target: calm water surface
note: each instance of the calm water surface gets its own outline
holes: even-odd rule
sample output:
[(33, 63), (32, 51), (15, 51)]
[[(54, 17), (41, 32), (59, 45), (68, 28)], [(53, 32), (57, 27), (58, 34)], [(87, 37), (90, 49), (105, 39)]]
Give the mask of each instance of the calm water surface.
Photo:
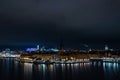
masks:
[(20, 63), (14, 60), (15, 59), (8, 58), (6, 59), (0, 59), (0, 80), (120, 80), (120, 64), (116, 63), (88, 63), (72, 64), (60, 64), (44, 65), (46, 64), (35, 65), (31, 63)]

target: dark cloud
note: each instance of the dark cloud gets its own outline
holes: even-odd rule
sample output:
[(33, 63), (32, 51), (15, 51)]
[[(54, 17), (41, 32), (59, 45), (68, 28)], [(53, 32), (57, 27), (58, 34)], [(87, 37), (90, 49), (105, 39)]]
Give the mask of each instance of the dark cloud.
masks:
[(0, 0), (0, 25), (1, 29), (0, 30), (1, 44), (8, 44), (19, 43), (21, 44), (27, 42), (32, 44), (33, 43), (40, 42), (58, 44), (60, 38), (62, 37), (67, 46), (69, 44), (77, 46), (83, 42), (88, 43), (104, 43), (107, 39), (111, 44), (116, 43), (120, 44), (119, 42), (120, 38), (120, 32), (119, 28), (120, 24), (120, 4), (119, 6), (120, 2), (119, 0), (68, 0), (18, 0)]

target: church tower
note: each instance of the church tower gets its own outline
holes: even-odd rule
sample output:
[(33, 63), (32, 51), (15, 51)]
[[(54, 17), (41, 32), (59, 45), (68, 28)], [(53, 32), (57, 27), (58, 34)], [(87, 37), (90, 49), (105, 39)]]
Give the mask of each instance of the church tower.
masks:
[(60, 44), (59, 54), (63, 54), (64, 52), (63, 43), (63, 39), (62, 41), (61, 39)]

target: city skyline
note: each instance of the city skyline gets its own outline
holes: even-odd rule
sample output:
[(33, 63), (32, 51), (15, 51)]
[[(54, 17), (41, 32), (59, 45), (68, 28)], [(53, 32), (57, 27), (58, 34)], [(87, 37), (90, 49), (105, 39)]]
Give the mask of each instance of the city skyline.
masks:
[[(16, 50), (21, 50), (34, 49), (38, 49), (38, 45), (39, 45), (39, 49), (43, 48), (48, 50), (49, 49), (56, 49), (60, 50), (61, 49), (61, 45), (59, 44), (58, 46), (54, 46), (42, 45), (38, 44), (36, 45), (29, 45), (25, 46), (21, 45), (23, 46), (20, 46), (16, 45), (18, 46), (14, 45), (8, 45), (0, 46), (0, 50), (3, 50), (9, 48), (7, 49)], [(119, 46), (117, 49), (117, 47), (115, 48), (116, 47), (113, 48), (112, 46), (105, 44), (106, 45), (102, 45), (98, 47), (92, 46), (85, 44), (82, 45), (77, 48), (73, 47), (68, 46), (70, 47), (62, 46), (62, 49), (67, 50), (84, 50), (88, 51), (89, 49), (96, 50), (107, 50), (105, 49), (112, 50), (120, 50)]]
[(120, 71), (120, 0), (0, 0), (0, 75), (0, 80), (120, 80), (120, 75), (119, 77)]

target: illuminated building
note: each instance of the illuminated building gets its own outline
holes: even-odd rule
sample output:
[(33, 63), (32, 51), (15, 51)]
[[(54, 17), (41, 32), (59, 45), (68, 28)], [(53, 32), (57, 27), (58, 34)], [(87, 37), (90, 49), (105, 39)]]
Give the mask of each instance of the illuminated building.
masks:
[(5, 53), (6, 57), (9, 57), (11, 54), (11, 52), (9, 48), (7, 48), (6, 50), (5, 48)]
[(105, 50), (109, 50), (108, 46), (106, 44), (105, 46)]
[(26, 51), (31, 52), (36, 51), (36, 48), (27, 48)]
[(37, 50), (40, 50), (40, 46), (38, 44), (37, 46)]
[(40, 50), (41, 51), (46, 51), (45, 47), (43, 45)]
[(93, 50), (90, 48), (89, 51), (90, 52)]
[(8, 48), (6, 49), (0, 53), (0, 56), (3, 57), (20, 57), (20, 55), (15, 55), (15, 53), (14, 55), (15, 51), (12, 51)]
[(38, 44), (36, 48), (27, 48), (26, 51), (28, 52), (32, 52), (36, 51), (40, 49), (39, 45)]
[(56, 48), (49, 48), (51, 49), (47, 49), (46, 51), (51, 52), (56, 52), (60, 51)]

